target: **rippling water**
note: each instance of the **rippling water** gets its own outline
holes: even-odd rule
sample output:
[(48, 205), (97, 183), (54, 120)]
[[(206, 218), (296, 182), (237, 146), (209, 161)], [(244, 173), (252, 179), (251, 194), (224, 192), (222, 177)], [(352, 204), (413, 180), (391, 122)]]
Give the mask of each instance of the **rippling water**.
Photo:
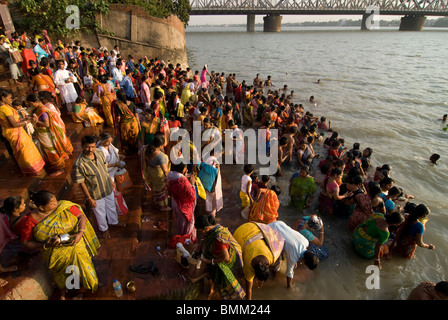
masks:
[[(244, 28), (200, 28), (188, 27), (186, 33), (189, 63), (192, 70), (200, 70), (205, 63), (216, 72), (235, 73), (239, 81), (245, 80), (250, 84), (258, 72), (263, 80), (271, 74), (275, 87), (281, 89), (286, 83), (289, 90), (295, 90), (295, 103), (301, 103), (316, 116), (325, 115), (350, 148), (354, 142), (359, 142), (362, 148), (369, 147), (373, 149), (373, 165), (391, 164), (395, 184), (416, 197), (414, 203), (426, 203), (432, 209), (423, 241), (435, 244), (436, 250), (417, 248), (415, 259), (407, 261), (400, 259), (384, 262), (380, 277), (380, 289), (367, 290), (365, 283), (367, 276), (365, 269), (373, 261), (361, 259), (353, 251), (351, 238), (343, 221), (328, 217), (323, 218), (326, 226), (325, 245), (330, 249), (330, 257), (321, 263), (311, 279), (303, 283), (298, 283), (290, 290), (285, 289), (284, 278), (266, 283), (263, 290), (254, 291), (254, 299), (405, 299), (416, 284), (427, 280), (435, 282), (447, 280), (448, 268), (448, 224), (446, 199), (448, 175), (448, 132), (442, 131), (441, 115), (448, 113), (448, 65), (445, 60), (448, 49), (448, 29), (425, 29), (420, 32), (400, 32), (390, 29), (363, 32), (355, 29), (283, 28), (281, 33), (245, 32)], [(280, 216), (287, 222), (294, 222), (297, 216), (291, 209), (282, 206)], [(441, 158), (436, 166), (430, 164), (428, 160), (431, 153), (439, 153)], [(278, 183), (287, 191), (287, 178), (280, 178)], [(306, 102), (311, 95), (315, 95), (316, 103), (312, 105)], [(286, 191), (281, 199), (282, 204), (287, 204)], [(314, 83), (320, 78), (323, 84)]]

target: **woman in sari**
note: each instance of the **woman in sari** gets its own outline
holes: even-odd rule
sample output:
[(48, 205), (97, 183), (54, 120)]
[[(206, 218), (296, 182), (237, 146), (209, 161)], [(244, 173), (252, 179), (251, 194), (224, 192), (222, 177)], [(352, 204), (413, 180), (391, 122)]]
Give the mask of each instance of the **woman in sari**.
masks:
[(29, 73), (32, 78), (31, 77), (31, 82), (30, 86), (35, 93), (39, 92), (40, 91), (46, 91), (50, 92), (56, 96), (55, 88), (56, 90), (56, 88), (54, 83), (52, 79), (49, 75), (43, 74), (41, 72), (41, 68), (37, 68), (32, 70)]
[(245, 292), (233, 273), (233, 271), (237, 264), (237, 259), (242, 268), (242, 252), (241, 247), (227, 228), (217, 224), (212, 216), (208, 216), (202, 215), (196, 220), (195, 225), (197, 230), (204, 234), (204, 239), (201, 245), (201, 250), (203, 255), (202, 262), (206, 263), (209, 274), (209, 284), (210, 288), (209, 299), (211, 298), (215, 290), (220, 294), (221, 298), (227, 300), (240, 298), (241, 299), (245, 297)]
[(340, 195), (340, 189), (339, 187), (342, 182), (342, 177), (343, 173), (340, 168), (333, 168), (328, 176), (324, 179), (322, 188), (321, 192), (319, 196), (319, 209), (322, 213), (327, 214), (333, 214), (333, 211), (336, 200), (341, 200), (349, 197), (354, 193), (350, 192), (346, 192), (344, 195)]
[(65, 168), (65, 162), (73, 152), (73, 147), (70, 141), (66, 136), (65, 125), (60, 117), (57, 116), (54, 111), (50, 110), (47, 106), (43, 105), (35, 94), (32, 94), (27, 97), (27, 102), (32, 108), (38, 119), (36, 123), (37, 130), (37, 136), (41, 145), (41, 149), (44, 154), (51, 171), (50, 176), (56, 176), (62, 174)]
[(316, 190), (316, 185), (313, 177), (309, 175), (309, 166), (303, 166), (298, 173), (293, 175), (290, 181), (289, 189), (289, 193), (291, 200), (291, 204), (295, 207), (300, 211), (307, 207), (309, 207), (313, 199), (314, 194)]
[[(23, 121), (19, 121), (19, 116), (16, 110), (12, 106), (12, 96), (11, 92), (1, 88), (0, 93), (1, 106), (0, 107), (0, 124), (2, 128), (2, 134), (8, 141), (12, 148), (15, 159), (20, 168), (21, 172), (25, 175), (38, 175), (43, 170), (45, 163), (39, 151), (31, 138), (25, 131), (24, 126), (32, 120), (24, 119)], [(35, 117), (33, 121), (36, 121)]]
[(144, 147), (143, 152), (144, 156), (143, 165), (143, 175), (145, 179), (145, 183), (150, 186), (155, 207), (161, 211), (168, 211), (172, 209), (169, 207), (167, 177), (169, 170), (169, 160), (167, 155), (162, 151), (164, 147), (164, 138), (156, 135), (152, 143)]
[(160, 126), (161, 122), (159, 118), (155, 116), (155, 113), (153, 109), (147, 108), (144, 113), (144, 119), (141, 123), (141, 131), (140, 129), (141, 141), (142, 145), (146, 145), (151, 144), (154, 139), (155, 134), (160, 131)]
[(278, 197), (280, 195), (281, 191), (279, 186), (274, 185), (269, 189), (260, 189), (262, 192), (261, 198), (258, 201), (254, 202), (250, 209), (249, 218), (248, 220), (251, 221), (263, 223), (268, 224), (272, 222), (277, 220), (278, 216), (278, 211), (280, 204)]
[[(327, 248), (323, 245), (324, 241), (324, 226), (321, 218), (314, 214), (310, 215), (299, 218), (296, 222), (293, 229), (297, 231), (305, 237), (309, 241), (309, 245), (308, 250), (317, 256), (321, 260), (328, 258), (329, 252)], [(315, 236), (312, 232), (316, 232), (319, 231), (319, 237)]]
[[(28, 214), (20, 232), (20, 237), (25, 247), (32, 249), (41, 249), (43, 259), (52, 273), (54, 280), (61, 292), (61, 299), (65, 299), (67, 277), (73, 277), (73, 273), (66, 273), (67, 268), (72, 266), (76, 269), (71, 271), (78, 273), (81, 286), (87, 290), (94, 292), (98, 289), (98, 279), (92, 259), (97, 253), (100, 244), (93, 228), (79, 205), (65, 200), (58, 201), (53, 193), (45, 190), (42, 190), (36, 193), (31, 193), (30, 197), (37, 208), (37, 211)], [(57, 235), (70, 234), (70, 243), (63, 244)]]
[(425, 225), (427, 221), (427, 216), (430, 212), (429, 208), (423, 204), (419, 204), (413, 211), (409, 213), (404, 222), (400, 227), (393, 242), (390, 247), (390, 251), (393, 255), (397, 255), (409, 259), (414, 257), (414, 254), (418, 246), (432, 250), (436, 247), (432, 244), (427, 244), (423, 242), (423, 234), (425, 230)]
[(386, 243), (390, 236), (389, 227), (392, 226), (397, 226), (403, 223), (404, 219), (402, 215), (396, 211), (385, 217), (382, 213), (375, 213), (361, 223), (355, 230), (353, 234), (354, 244), (356, 252), (368, 259), (375, 258), (374, 265), (381, 267), (382, 246)]
[[(20, 216), (20, 214), (24, 211), (26, 206), (24, 200), (21, 196), (10, 196), (3, 201), (3, 205), (0, 208), (0, 253), (9, 242), (16, 239), (17, 237), (11, 230), (11, 217), (16, 215)], [(0, 274), (8, 272), (12, 272), (18, 270), (18, 268), (16, 265), (8, 267), (4, 267), (0, 262)], [(0, 288), (8, 284), (8, 282), (0, 277)]]
[(355, 208), (348, 221), (348, 226), (349, 230), (353, 232), (358, 225), (360, 224), (375, 212), (377, 211), (385, 215), (386, 214), (382, 199), (380, 198), (381, 190), (378, 183), (374, 182), (369, 182), (366, 188), (366, 192), (360, 193), (355, 196)]
[(121, 148), (126, 155), (129, 156), (136, 153), (138, 149), (138, 137), (140, 129), (139, 116), (138, 118), (137, 109), (134, 103), (126, 99), (126, 94), (124, 89), (120, 89), (116, 94), (117, 98), (116, 107), (117, 105), (117, 124), (118, 122), (120, 127), (119, 132), (120, 132)]
[(124, 170), (125, 162), (120, 160), (119, 150), (112, 144), (113, 140), (113, 136), (109, 132), (105, 131), (99, 135), (99, 140), (97, 144), (97, 148), (103, 152), (105, 159), (107, 163), (108, 171), (109, 175), (115, 184), (115, 175), (123, 174), (126, 170), (125, 168)]
[(108, 82), (108, 75), (104, 75), (100, 77), (100, 81), (97, 86), (97, 94), (100, 98), (101, 102), (102, 112), (103, 112), (106, 125), (112, 128), (114, 127), (114, 120), (112, 110), (112, 104), (116, 98), (116, 94), (114, 90)]
[(84, 98), (80, 96), (76, 99), (76, 103), (72, 110), (72, 118), (75, 123), (83, 123), (89, 127), (94, 127), (103, 123), (105, 121), (99, 116), (98, 112), (95, 108), (88, 106)]
[(187, 168), (186, 164), (181, 162), (181, 163), (172, 166), (172, 170), (168, 174), (167, 179), (168, 189), (171, 196), (171, 201), (174, 217), (174, 235), (184, 235), (189, 236), (192, 241), (196, 243), (196, 230), (194, 226), (195, 221), (194, 212), (196, 203), (195, 177), (192, 173), (188, 178), (185, 176), (187, 173)]

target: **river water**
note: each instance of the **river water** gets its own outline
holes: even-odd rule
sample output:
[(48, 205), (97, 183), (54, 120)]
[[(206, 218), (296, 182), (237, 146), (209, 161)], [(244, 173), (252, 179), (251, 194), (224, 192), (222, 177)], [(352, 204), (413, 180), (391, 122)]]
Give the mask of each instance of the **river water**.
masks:
[[(372, 31), (361, 31), (356, 28), (301, 28), (283, 27), (280, 33), (248, 32), (242, 27), (186, 27), (186, 38), (189, 64), (193, 71), (200, 70), (205, 63), (214, 72), (235, 73), (238, 81), (246, 80), (250, 85), (258, 72), (263, 80), (271, 74), (276, 90), (286, 85), (295, 92), (294, 103), (301, 103), (316, 116), (326, 116), (349, 148), (356, 142), (373, 149), (372, 162), (374, 166), (389, 163), (392, 167), (391, 175), (397, 185), (416, 197), (413, 202), (426, 204), (431, 210), (424, 238), (424, 243), (434, 243), (436, 250), (417, 248), (414, 260), (395, 259), (384, 262), (380, 274), (380, 289), (367, 289), (366, 281), (370, 274), (365, 269), (374, 262), (355, 255), (352, 245), (352, 238), (343, 221), (332, 217), (323, 217), (325, 225), (325, 244), (331, 253), (306, 280), (296, 280), (293, 288), (286, 290), (284, 278), (266, 282), (261, 290), (254, 290), (253, 299), (284, 299), (288, 300), (319, 299), (382, 299), (395, 300), (406, 299), (411, 290), (420, 282), (448, 280), (448, 220), (446, 199), (448, 175), (448, 133), (442, 130), (441, 116), (448, 112), (448, 65), (445, 60), (448, 49), (448, 29), (425, 29), (420, 32), (402, 32), (389, 28)], [(281, 194), (280, 219), (292, 225), (300, 214), (288, 207), (287, 191)], [(277, 183), (286, 191), (290, 174), (296, 169), (285, 169), (283, 177), (277, 179)], [(433, 152), (441, 155), (438, 165), (431, 165), (428, 159)], [(239, 187), (239, 175), (235, 182), (234, 197)], [(306, 102), (312, 94), (315, 98), (316, 104)], [(314, 83), (321, 78), (321, 85)]]

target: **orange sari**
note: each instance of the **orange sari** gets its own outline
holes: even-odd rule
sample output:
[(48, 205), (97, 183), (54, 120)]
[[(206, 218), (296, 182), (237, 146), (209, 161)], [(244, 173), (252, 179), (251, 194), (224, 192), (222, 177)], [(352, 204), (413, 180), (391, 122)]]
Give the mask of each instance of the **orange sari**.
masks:
[(258, 222), (268, 224), (272, 222), (277, 220), (278, 216), (278, 209), (280, 205), (277, 194), (272, 190), (266, 189), (260, 200), (256, 202), (251, 206), (249, 216), (249, 221)]
[(31, 175), (35, 175), (41, 172), (45, 165), (45, 163), (39, 151), (30, 136), (26, 132), (23, 127), (12, 127), (7, 117), (11, 115), (14, 117), (15, 121), (19, 121), (19, 116), (15, 109), (10, 106), (5, 104), (0, 107), (0, 124), (2, 128), (2, 134), (9, 142), (13, 150), (15, 158), (23, 174)]
[(46, 112), (49, 118), (49, 127), (37, 127), (37, 134), (43, 151), (53, 169), (61, 170), (65, 168), (65, 160), (69, 158), (73, 151), (73, 147), (71, 142), (66, 135), (65, 125), (60, 117), (56, 116), (46, 105), (41, 105), (36, 108), (35, 114), (39, 117)]
[(97, 84), (102, 88), (102, 91), (100, 95), (102, 110), (104, 115), (105, 121), (106, 124), (110, 127), (114, 127), (114, 123), (112, 111), (112, 102), (116, 99), (116, 95), (114, 90), (109, 90), (110, 88), (107, 83), (105, 84), (101, 83)]

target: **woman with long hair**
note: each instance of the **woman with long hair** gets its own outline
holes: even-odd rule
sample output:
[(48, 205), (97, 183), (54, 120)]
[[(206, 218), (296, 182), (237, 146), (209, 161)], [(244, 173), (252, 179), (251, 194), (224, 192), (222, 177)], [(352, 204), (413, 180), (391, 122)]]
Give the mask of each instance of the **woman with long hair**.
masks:
[(408, 259), (413, 258), (417, 247), (427, 248), (431, 250), (435, 249), (435, 245), (423, 243), (423, 234), (425, 230), (425, 226), (430, 210), (425, 204), (419, 204), (412, 212), (408, 214), (404, 223), (398, 230), (393, 243), (390, 247), (390, 250), (393, 255), (398, 255)]
[(319, 196), (319, 210), (324, 214), (333, 214), (334, 206), (337, 200), (341, 200), (350, 197), (352, 194), (352, 192), (347, 192), (341, 196), (339, 187), (342, 183), (342, 177), (343, 173), (340, 168), (334, 168), (330, 171), (330, 175), (325, 178), (322, 184), (323, 184), (321, 192)]
[(382, 200), (380, 196), (381, 192), (381, 189), (378, 183), (374, 182), (368, 182), (366, 189), (367, 192), (360, 193), (355, 196), (355, 208), (348, 221), (348, 227), (350, 231), (354, 231), (356, 227), (369, 217), (376, 212), (382, 213), (384, 216), (386, 213)]
[(195, 221), (194, 210), (195, 212), (196, 202), (195, 177), (192, 173), (187, 179), (187, 165), (181, 162), (181, 163), (172, 166), (171, 171), (168, 173), (167, 178), (168, 189), (171, 197), (171, 203), (174, 216), (174, 234), (181, 235), (188, 235), (192, 241), (196, 243), (196, 228), (194, 227)]
[(116, 99), (116, 94), (114, 90), (108, 82), (109, 77), (107, 73), (99, 78), (100, 81), (97, 86), (97, 93), (100, 98), (101, 102), (102, 111), (104, 115), (105, 124), (113, 129), (114, 126), (114, 120), (112, 106), (113, 103)]
[(132, 101), (127, 100), (125, 90), (123, 89), (119, 89), (116, 94), (117, 99), (116, 103), (117, 111), (117, 122), (119, 125), (120, 138), (121, 144), (121, 148), (125, 154), (129, 156), (136, 153), (138, 149), (138, 137), (140, 129), (140, 125), (139, 118), (137, 112), (137, 108)]
[(144, 147), (142, 151), (144, 155), (143, 164), (143, 174), (145, 179), (145, 183), (150, 186), (155, 207), (161, 211), (168, 211), (172, 209), (169, 206), (167, 178), (170, 167), (170, 163), (167, 155), (163, 151), (165, 139), (160, 135), (156, 135), (152, 143)]
[(33, 108), (33, 113), (37, 115), (36, 129), (38, 138), (47, 163), (52, 171), (50, 175), (55, 176), (62, 174), (65, 169), (65, 162), (73, 152), (73, 147), (66, 135), (65, 125), (61, 118), (40, 101), (35, 94), (30, 94), (25, 101)]
[(12, 94), (9, 90), (0, 89), (0, 123), (2, 130), (2, 134), (8, 141), (12, 148), (15, 159), (21, 171), (25, 175), (38, 175), (43, 170), (45, 163), (39, 151), (31, 138), (27, 133), (24, 128), (25, 125), (30, 122), (34, 122), (38, 119), (25, 119), (19, 122), (19, 116), (16, 110), (12, 106)]

